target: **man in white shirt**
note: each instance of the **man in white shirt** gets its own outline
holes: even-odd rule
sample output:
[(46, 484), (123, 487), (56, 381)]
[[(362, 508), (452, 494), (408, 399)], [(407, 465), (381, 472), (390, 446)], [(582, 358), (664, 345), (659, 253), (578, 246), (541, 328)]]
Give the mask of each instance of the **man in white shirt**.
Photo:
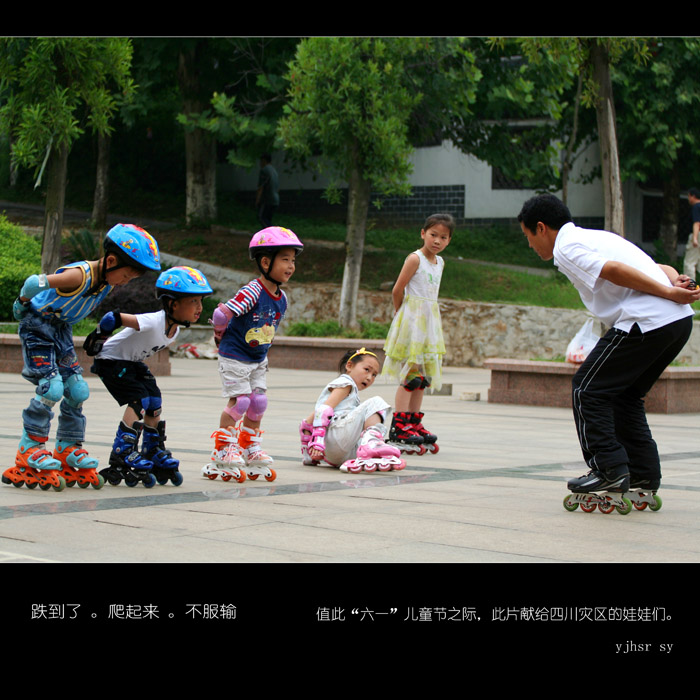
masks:
[(613, 233), (579, 228), (573, 224), (569, 209), (556, 196), (546, 194), (533, 197), (524, 204), (518, 219), (530, 246), (544, 260), (553, 259), (556, 266), (576, 287), (585, 306), (610, 328), (589, 355), (573, 378), (573, 411), (578, 435), (584, 458), (591, 472), (568, 482), (570, 491), (583, 493), (601, 491), (624, 492), (631, 488), (658, 489), (661, 477), (659, 456), (646, 419), (644, 397), (663, 371), (683, 348), (691, 333), (693, 312), (688, 304), (700, 299), (700, 288), (691, 280), (668, 266), (658, 265), (636, 245)]

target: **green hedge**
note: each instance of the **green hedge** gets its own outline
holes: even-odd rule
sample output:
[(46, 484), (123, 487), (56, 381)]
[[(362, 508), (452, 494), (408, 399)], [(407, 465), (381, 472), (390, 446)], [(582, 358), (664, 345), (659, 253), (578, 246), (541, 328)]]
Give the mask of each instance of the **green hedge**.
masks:
[(38, 274), (41, 269), (41, 243), (27, 234), (18, 226), (8, 221), (4, 214), (0, 214), (0, 279), (0, 320), (13, 320), (12, 311), (13, 302), (17, 297), (26, 278), (33, 274)]

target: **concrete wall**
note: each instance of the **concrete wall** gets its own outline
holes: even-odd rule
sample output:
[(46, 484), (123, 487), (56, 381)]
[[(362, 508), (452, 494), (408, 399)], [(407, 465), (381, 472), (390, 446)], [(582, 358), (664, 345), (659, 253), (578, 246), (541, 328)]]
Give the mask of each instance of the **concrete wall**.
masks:
[[(494, 357), (530, 360), (535, 359), (548, 359), (565, 354), (567, 345), (588, 317), (587, 311), (448, 300), (439, 300), (447, 352), (444, 360), (446, 365), (481, 367), (486, 359)], [(279, 330), (282, 336), (291, 322), (300, 320), (309, 321), (334, 318), (340, 302), (340, 285), (304, 285), (291, 282), (285, 289), (290, 303), (288, 312)], [(174, 265), (190, 265), (201, 269), (220, 298), (228, 298), (243, 285), (254, 277), (253, 273), (229, 270), (162, 253), (164, 262)], [(391, 321), (393, 312), (390, 293), (361, 291), (358, 300), (358, 317), (379, 322)], [(700, 324), (695, 323), (692, 337), (679, 359), (686, 364), (700, 365)], [(199, 342), (196, 331), (183, 331), (180, 342)], [(205, 329), (201, 337), (205, 341), (211, 337), (211, 329)]]

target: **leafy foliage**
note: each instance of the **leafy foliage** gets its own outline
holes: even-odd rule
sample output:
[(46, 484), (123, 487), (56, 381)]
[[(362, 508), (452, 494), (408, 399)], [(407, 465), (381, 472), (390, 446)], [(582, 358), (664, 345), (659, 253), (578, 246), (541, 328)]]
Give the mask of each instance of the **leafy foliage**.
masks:
[(4, 214), (0, 214), (0, 237), (3, 242), (0, 252), (0, 320), (13, 320), (12, 311), (12, 306), (26, 278), (33, 274), (40, 272), (41, 256), (41, 246), (38, 240), (25, 234), (20, 227), (9, 222)]

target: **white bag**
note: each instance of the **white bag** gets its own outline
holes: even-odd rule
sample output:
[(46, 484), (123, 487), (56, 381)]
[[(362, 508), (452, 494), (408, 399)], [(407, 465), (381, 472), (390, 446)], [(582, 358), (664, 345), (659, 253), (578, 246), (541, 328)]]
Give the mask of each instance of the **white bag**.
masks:
[(567, 348), (566, 355), (566, 361), (576, 364), (582, 363), (599, 340), (599, 338), (593, 331), (594, 318), (588, 318), (570, 342)]

